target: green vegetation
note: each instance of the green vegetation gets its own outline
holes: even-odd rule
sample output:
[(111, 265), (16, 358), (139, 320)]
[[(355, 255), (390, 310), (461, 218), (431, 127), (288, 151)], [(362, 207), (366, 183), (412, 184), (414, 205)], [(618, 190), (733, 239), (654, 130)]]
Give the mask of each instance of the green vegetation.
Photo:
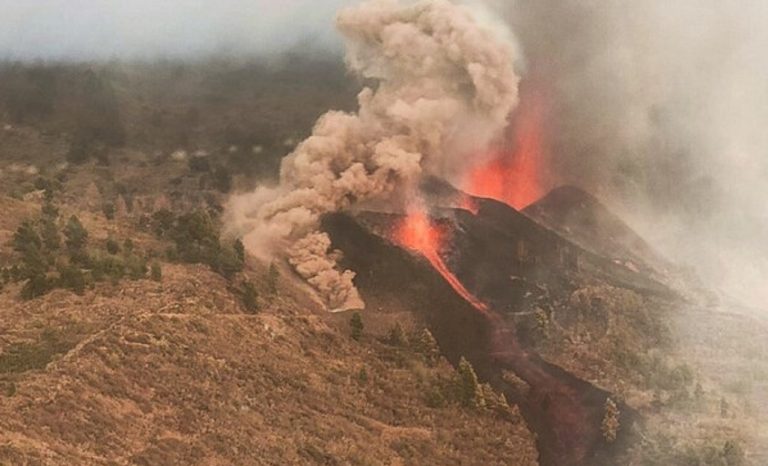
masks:
[(486, 406), (485, 398), (476, 374), (471, 364), (463, 357), (459, 361), (457, 369), (459, 380), (458, 379), (459, 389), (459, 395), (461, 403), (465, 406), (478, 408)]
[(161, 267), (159, 263), (155, 261), (151, 263), (150, 270), (150, 276), (153, 281), (160, 282), (162, 281), (162, 271)]
[(166, 210), (160, 210), (153, 215), (152, 222), (152, 228), (157, 236), (172, 240), (174, 245), (169, 251), (169, 258), (187, 263), (199, 263), (206, 264), (226, 278), (230, 279), (243, 268), (245, 253), (243, 245), (239, 240), (230, 245), (222, 245), (219, 235), (219, 227), (208, 212), (201, 210), (197, 210), (177, 216)]
[(14, 251), (18, 254), (19, 263), (2, 269), (2, 284), (14, 281), (24, 281), (20, 294), (23, 299), (33, 299), (43, 295), (56, 288), (68, 289), (81, 296), (93, 283), (108, 279), (114, 283), (126, 277), (134, 280), (146, 277), (148, 271), (147, 260), (133, 250), (133, 244), (130, 239), (126, 240), (121, 255), (118, 243), (114, 238), (108, 238), (105, 244), (105, 251), (89, 248), (89, 233), (76, 215), (70, 216), (63, 229), (65, 249), (61, 249), (61, 239), (58, 221), (58, 210), (54, 204), (54, 196), (52, 191), (47, 191), (40, 219), (32, 221), (25, 221), (17, 228), (12, 241)]
[(399, 347), (405, 346), (409, 343), (406, 335), (402, 327), (398, 321), (392, 328), (389, 333), (387, 338), (387, 342), (391, 345)]
[(0, 356), (0, 374), (8, 374), (21, 373), (32, 370), (37, 370), (45, 368), (49, 362), (51, 362), (56, 355), (66, 352), (73, 347), (72, 343), (64, 341), (55, 333), (50, 331), (46, 331), (41, 336), (39, 340), (31, 343), (20, 343), (14, 344), (7, 348)]
[(428, 329), (424, 328), (413, 340), (416, 351), (424, 356), (424, 357), (429, 364), (435, 364), (438, 360), (441, 353), (437, 341)]
[(349, 324), (352, 338), (357, 341), (361, 340), (363, 334), (364, 326), (361, 314), (355, 311), (349, 321)]
[(242, 296), (243, 304), (248, 312), (254, 313), (258, 311), (258, 293), (255, 287), (252, 282), (245, 280), (242, 285)]

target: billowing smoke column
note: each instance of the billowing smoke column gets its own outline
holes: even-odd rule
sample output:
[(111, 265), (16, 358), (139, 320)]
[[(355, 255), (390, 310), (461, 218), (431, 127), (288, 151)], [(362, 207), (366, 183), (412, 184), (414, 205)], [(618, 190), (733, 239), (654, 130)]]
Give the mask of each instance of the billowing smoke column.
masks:
[(466, 164), (455, 148), (463, 146), (483, 147), (504, 129), (509, 114), (517, 102), (518, 78), (513, 70), (513, 48), (476, 22), (468, 11), (445, 0), (422, 1), (406, 5), (394, 0), (374, 0), (344, 10), (338, 15), (337, 26), (348, 42), (347, 64), (350, 70), (371, 84), (358, 95), (359, 111), (355, 114), (332, 111), (319, 118), (311, 136), (283, 161), (279, 186), (272, 188), (262, 187), (251, 193), (234, 197), (229, 206), (230, 226), (241, 235), (247, 248), (260, 256), (284, 253), (297, 272), (317, 289), (331, 309), (363, 307), (352, 281), (355, 273), (338, 270), (328, 237), (316, 229), (323, 213), (354, 208), (365, 202), (385, 202), (403, 208), (414, 200), (419, 179), (424, 172), (438, 172)]

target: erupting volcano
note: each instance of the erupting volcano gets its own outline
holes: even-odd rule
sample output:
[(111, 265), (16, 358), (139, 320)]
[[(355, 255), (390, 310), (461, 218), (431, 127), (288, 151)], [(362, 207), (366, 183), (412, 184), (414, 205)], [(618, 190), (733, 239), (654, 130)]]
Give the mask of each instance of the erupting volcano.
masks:
[(420, 253), (459, 295), (481, 312), (486, 313), (488, 309), (486, 305), (468, 291), (456, 276), (449, 269), (439, 254), (444, 242), (444, 234), (437, 225), (433, 224), (431, 220), (423, 210), (418, 209), (410, 211), (395, 229), (394, 240), (405, 248)]
[(503, 143), (489, 149), (487, 154), (483, 154), (480, 158), (487, 161), (467, 172), (462, 182), (463, 190), (472, 195), (494, 199), (505, 203), (519, 210), (533, 203), (545, 194), (542, 177), (546, 154), (544, 131), (546, 112), (546, 104), (541, 92), (533, 92), (524, 95), (513, 123), (510, 128), (511, 133)]

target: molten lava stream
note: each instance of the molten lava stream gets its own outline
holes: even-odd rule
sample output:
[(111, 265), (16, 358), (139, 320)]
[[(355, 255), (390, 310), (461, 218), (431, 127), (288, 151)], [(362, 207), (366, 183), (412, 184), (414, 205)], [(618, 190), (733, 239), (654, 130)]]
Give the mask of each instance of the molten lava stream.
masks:
[(442, 232), (430, 220), (424, 211), (411, 211), (395, 230), (395, 240), (404, 247), (418, 252), (429, 261), (429, 262), (455, 291), (480, 312), (487, 314), (488, 306), (468, 291), (460, 281), (449, 269), (439, 254), (443, 240)]

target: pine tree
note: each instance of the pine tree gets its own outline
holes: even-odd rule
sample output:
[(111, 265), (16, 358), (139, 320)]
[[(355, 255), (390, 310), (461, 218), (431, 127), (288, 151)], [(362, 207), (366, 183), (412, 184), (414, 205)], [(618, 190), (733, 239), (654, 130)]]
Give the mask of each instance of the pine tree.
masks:
[(54, 218), (45, 216), (42, 221), (41, 234), (43, 243), (48, 251), (57, 251), (61, 245), (61, 240), (56, 223)]
[(354, 340), (359, 341), (362, 337), (364, 326), (362, 318), (359, 312), (354, 312), (349, 322), (351, 330), (351, 336)]
[(440, 350), (437, 341), (428, 329), (424, 328), (417, 337), (414, 344), (416, 350), (424, 356), (428, 363), (433, 364), (439, 360), (440, 354)]
[(267, 286), (268, 290), (271, 295), (275, 295), (277, 293), (277, 289), (279, 277), (279, 272), (276, 264), (273, 261), (270, 265), (267, 276)]
[(607, 398), (605, 404), (605, 411), (601, 426), (601, 430), (604, 438), (609, 444), (615, 441), (617, 437), (620, 424), (619, 420), (620, 414), (618, 407), (614, 401), (610, 398)]
[(88, 233), (85, 229), (77, 216), (74, 215), (70, 217), (64, 230), (64, 234), (66, 238), (66, 246), (72, 254), (76, 254), (83, 253), (88, 240)]
[(392, 328), (389, 333), (387, 340), (391, 345), (396, 346), (403, 346), (407, 345), (407, 338), (403, 329), (398, 321)]
[(251, 281), (245, 280), (242, 285), (242, 296), (243, 304), (247, 311), (254, 313), (258, 311), (258, 293), (255, 287)]
[(474, 369), (469, 361), (462, 357), (459, 362), (457, 369), (458, 373), (458, 377), (460, 401), (464, 406), (477, 408), (486, 406), (485, 400), (482, 389)]
[(162, 281), (162, 270), (160, 264), (157, 262), (153, 262), (151, 265), (150, 275), (152, 280), (158, 282)]

